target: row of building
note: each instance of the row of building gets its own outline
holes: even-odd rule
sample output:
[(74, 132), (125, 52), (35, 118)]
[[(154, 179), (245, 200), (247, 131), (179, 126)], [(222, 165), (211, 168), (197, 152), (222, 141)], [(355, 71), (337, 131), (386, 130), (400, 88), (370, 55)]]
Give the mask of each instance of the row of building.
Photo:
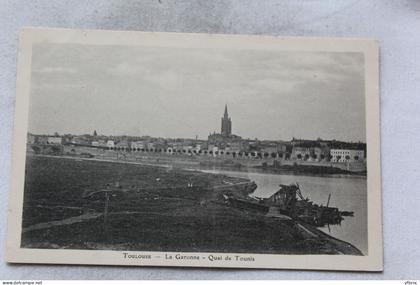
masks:
[(213, 132), (209, 134), (207, 140), (191, 139), (183, 139), (155, 138), (148, 136), (137, 137), (123, 136), (102, 136), (97, 134), (96, 129), (92, 135), (81, 135), (79, 136), (67, 135), (60, 136), (57, 134), (50, 136), (28, 134), (28, 144), (67, 144), (93, 147), (117, 151), (130, 151), (162, 153), (172, 155), (178, 154), (193, 155), (229, 156), (234, 158), (245, 157), (260, 159), (263, 158), (273, 158), (289, 160), (316, 161), (347, 162), (365, 161), (366, 155), (366, 144), (360, 142), (356, 143), (317, 139), (318, 140), (306, 140), (293, 138), (291, 141), (275, 141), (252, 139), (245, 139), (232, 133), (232, 121), (228, 114), (227, 105), (221, 120), (221, 129), (220, 133)]
[(203, 141), (194, 140), (182, 141), (169, 141), (137, 140), (131, 141), (127, 140), (101, 139), (94, 139), (89, 141), (85, 139), (81, 140), (76, 137), (70, 139), (59, 136), (44, 136), (28, 135), (28, 144), (73, 145), (86, 146), (105, 149), (113, 151), (126, 151), (135, 152), (158, 153), (169, 155), (187, 155), (191, 156), (200, 155), (206, 155), (216, 157), (247, 158), (246, 157), (258, 159), (280, 159), (302, 161), (320, 161), (343, 162), (361, 162), (365, 160), (365, 151), (362, 149), (348, 148), (332, 148), (327, 144), (322, 144), (318, 141), (313, 141), (312, 145), (308, 145), (308, 140), (304, 143), (293, 140), (289, 142), (245, 141), (241, 143), (227, 143), (223, 147)]

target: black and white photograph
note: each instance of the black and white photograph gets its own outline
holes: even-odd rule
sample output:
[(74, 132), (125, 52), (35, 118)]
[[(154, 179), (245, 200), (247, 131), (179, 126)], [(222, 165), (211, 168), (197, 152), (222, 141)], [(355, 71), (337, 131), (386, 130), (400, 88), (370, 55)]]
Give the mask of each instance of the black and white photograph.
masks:
[(14, 147), (14, 178), (9, 217), (8, 258), (12, 262), (231, 267), (292, 268), (353, 270), (381, 270), (382, 262), (377, 71), (377, 44), (370, 40), (309, 39), (244, 36), (28, 29), (22, 32), (18, 69), (18, 92)]

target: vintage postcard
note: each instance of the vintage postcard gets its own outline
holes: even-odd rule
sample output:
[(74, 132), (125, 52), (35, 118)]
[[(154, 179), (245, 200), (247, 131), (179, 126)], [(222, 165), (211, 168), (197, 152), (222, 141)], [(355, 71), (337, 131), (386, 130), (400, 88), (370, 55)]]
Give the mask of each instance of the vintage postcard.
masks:
[(8, 224), (7, 261), (15, 263), (101, 264), (106, 265), (169, 266), (307, 269), (381, 271), (382, 255), (378, 66), (378, 45), (374, 40), (348, 39), (289, 38), (261, 36), (103, 31), (25, 28), (21, 31), (18, 66), (12, 173)]

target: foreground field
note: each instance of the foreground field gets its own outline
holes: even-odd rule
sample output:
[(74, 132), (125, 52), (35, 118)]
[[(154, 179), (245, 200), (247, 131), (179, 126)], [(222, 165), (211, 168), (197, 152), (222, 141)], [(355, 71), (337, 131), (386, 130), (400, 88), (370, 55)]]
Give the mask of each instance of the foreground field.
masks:
[(124, 250), (232, 252), (314, 254), (361, 254), (358, 250), (349, 244), (332, 238), (313, 228), (306, 225), (304, 229), (293, 221), (284, 221), (227, 207), (220, 198), (219, 188), (248, 181), (244, 179), (199, 172), (123, 163), (82, 160), (36, 156), (28, 156), (26, 174), (23, 220), (22, 246), (40, 248), (103, 249)]

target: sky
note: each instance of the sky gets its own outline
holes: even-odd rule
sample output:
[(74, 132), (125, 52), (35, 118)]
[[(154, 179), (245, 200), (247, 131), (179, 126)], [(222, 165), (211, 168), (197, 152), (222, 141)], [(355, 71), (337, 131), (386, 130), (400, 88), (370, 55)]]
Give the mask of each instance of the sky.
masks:
[(194, 49), (130, 46), (111, 46), (39, 43), (33, 46), (29, 119), (29, 132), (37, 134), (69, 133), (74, 134), (92, 133), (95, 129), (99, 134), (191, 138), (206, 139), (209, 133), (220, 132), (221, 119), (226, 103), (232, 122), (232, 132), (244, 138), (287, 140), (293, 137), (313, 139), (319, 138), (352, 141), (365, 141), (364, 61), (362, 53), (307, 52), (254, 50)]

